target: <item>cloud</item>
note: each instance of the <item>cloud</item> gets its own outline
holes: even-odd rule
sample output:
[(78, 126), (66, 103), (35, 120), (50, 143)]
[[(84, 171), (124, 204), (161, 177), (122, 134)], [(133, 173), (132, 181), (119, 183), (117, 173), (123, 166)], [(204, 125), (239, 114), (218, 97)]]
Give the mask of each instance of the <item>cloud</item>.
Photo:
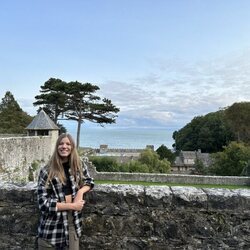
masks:
[[(217, 111), (222, 108), (232, 105), (235, 102), (250, 101), (250, 50), (243, 52), (232, 54), (209, 61), (190, 62), (178, 60), (153, 58), (149, 64), (149, 69), (146, 74), (138, 76), (131, 76), (123, 81), (119, 81), (115, 79), (110, 79), (100, 85), (99, 95), (111, 99), (114, 104), (121, 109), (118, 115), (116, 126), (133, 127), (162, 127), (177, 130), (183, 127), (196, 116), (204, 115), (208, 113)], [(34, 100), (30, 99), (19, 98), (17, 100), (23, 110), (32, 115), (36, 115), (36, 109), (33, 105)]]
[(157, 59), (151, 62), (152, 67), (147, 75), (141, 76), (125, 82), (121, 82), (113, 80), (108, 81), (101, 86), (101, 91), (111, 99), (121, 110), (119, 123), (130, 124), (134, 126), (147, 123), (153, 126), (173, 127), (178, 128), (185, 126), (193, 117), (217, 111), (221, 108), (232, 105), (234, 102), (249, 101), (250, 93), (249, 82), (250, 84), (250, 51), (247, 52), (234, 54), (208, 61), (193, 62), (193, 63), (176, 60), (170, 61)]
[(37, 114), (36, 109), (37, 111), (38, 107), (34, 107), (33, 104), (34, 100), (33, 99), (17, 98), (17, 101), (21, 108), (27, 113), (32, 116), (36, 115)]

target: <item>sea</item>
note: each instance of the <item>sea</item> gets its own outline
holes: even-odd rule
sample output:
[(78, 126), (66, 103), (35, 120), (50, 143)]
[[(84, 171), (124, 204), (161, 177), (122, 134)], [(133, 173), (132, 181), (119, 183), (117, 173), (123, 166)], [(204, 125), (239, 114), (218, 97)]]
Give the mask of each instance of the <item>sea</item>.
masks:
[[(148, 145), (153, 145), (155, 150), (162, 145), (164, 145), (171, 149), (174, 142), (172, 138), (173, 130), (162, 128), (129, 128), (131, 127), (124, 128), (112, 126), (105, 125), (105, 127), (98, 126), (94, 127), (87, 126), (81, 125), (80, 140), (80, 147), (99, 148), (103, 144), (107, 144), (109, 148), (136, 149), (144, 149)], [(77, 129), (77, 122), (63, 122), (63, 124), (69, 133), (76, 139)]]

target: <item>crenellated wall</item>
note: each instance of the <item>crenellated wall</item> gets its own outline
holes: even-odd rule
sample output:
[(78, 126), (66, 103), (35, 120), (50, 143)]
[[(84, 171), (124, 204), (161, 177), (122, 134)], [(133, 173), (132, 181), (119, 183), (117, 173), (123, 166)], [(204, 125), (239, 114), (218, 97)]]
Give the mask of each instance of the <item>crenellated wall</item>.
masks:
[[(80, 249), (106, 249), (151, 250), (185, 249), (190, 250), (231, 249), (250, 249), (250, 189), (200, 189), (189, 187), (145, 186), (121, 185), (96, 185), (95, 189), (86, 195), (86, 203), (83, 213), (84, 223)], [(35, 249), (35, 238), (38, 219), (38, 210), (36, 205), (35, 184), (31, 183), (23, 188), (4, 183), (0, 183), (0, 249)]]

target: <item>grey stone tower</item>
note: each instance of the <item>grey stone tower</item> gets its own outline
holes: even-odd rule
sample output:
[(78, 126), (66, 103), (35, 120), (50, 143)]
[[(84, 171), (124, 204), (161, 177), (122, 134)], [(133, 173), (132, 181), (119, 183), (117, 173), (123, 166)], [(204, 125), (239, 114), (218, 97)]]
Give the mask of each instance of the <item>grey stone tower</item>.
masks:
[(50, 136), (51, 138), (51, 147), (53, 150), (55, 145), (58, 137), (59, 132), (59, 128), (50, 118), (45, 112), (42, 108), (41, 110), (34, 118), (30, 124), (26, 127), (28, 137), (29, 136)]

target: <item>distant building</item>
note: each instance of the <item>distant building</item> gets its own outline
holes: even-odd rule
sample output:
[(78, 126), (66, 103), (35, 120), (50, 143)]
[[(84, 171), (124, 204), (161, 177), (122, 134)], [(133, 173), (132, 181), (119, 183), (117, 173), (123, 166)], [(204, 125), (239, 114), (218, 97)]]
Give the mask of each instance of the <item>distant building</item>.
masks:
[(154, 151), (154, 145), (146, 145), (146, 149), (150, 149), (150, 150)]
[[(142, 151), (146, 149), (134, 149), (128, 148), (124, 149), (120, 148), (109, 148), (107, 144), (101, 144), (99, 149), (96, 149), (94, 155), (97, 156), (101, 156), (114, 157), (120, 163), (125, 163), (134, 160), (138, 160), (140, 156), (141, 152), (144, 152)], [(149, 149), (153, 150), (153, 146), (151, 145), (147, 145), (146, 148)]]
[(59, 128), (51, 119), (42, 108), (39, 113), (35, 116), (31, 123), (26, 127), (28, 137), (29, 136), (50, 136), (51, 138), (51, 147), (53, 151), (54, 147), (59, 134)]
[(172, 167), (172, 172), (177, 173), (186, 173), (188, 174), (192, 172), (193, 169), (194, 171), (194, 165), (196, 160), (200, 160), (204, 165), (206, 167), (208, 167), (211, 163), (211, 159), (209, 153), (202, 153), (201, 150), (197, 150), (199, 151), (181, 151), (179, 155), (180, 156), (177, 156), (174, 163)]
[(104, 154), (108, 152), (108, 145), (106, 144), (101, 144), (100, 147), (100, 154)]
[(58, 135), (59, 128), (51, 119), (45, 112), (42, 108), (41, 110), (34, 118), (30, 124), (26, 127), (28, 137), (29, 136), (48, 136), (54, 133)]

